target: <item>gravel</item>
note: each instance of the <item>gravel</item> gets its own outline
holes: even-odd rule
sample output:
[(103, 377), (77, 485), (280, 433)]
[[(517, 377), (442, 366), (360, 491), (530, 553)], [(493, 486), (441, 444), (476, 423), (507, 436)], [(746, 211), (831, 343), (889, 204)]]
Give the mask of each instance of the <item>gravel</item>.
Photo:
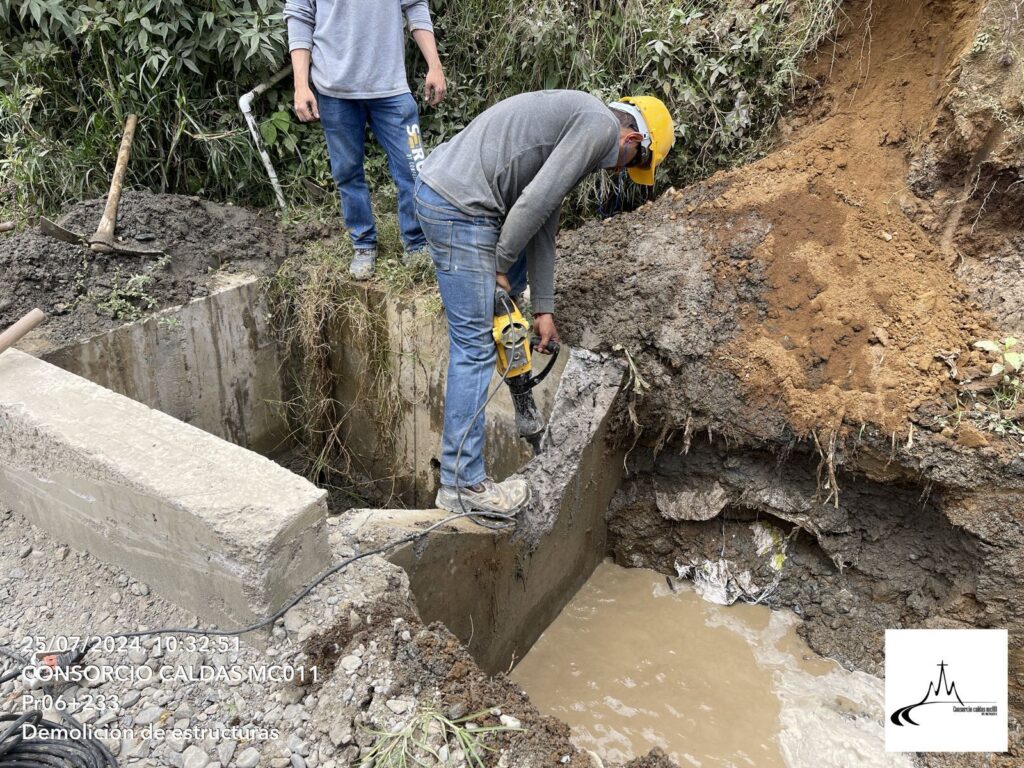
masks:
[[(249, 670), (275, 669), (312, 672), (300, 642), (340, 620), (346, 624), (363, 610), (364, 601), (382, 593), (393, 567), (380, 560), (361, 563), (319, 589), (258, 639), (260, 648), (242, 639), (236, 648), (231, 638), (221, 646), (213, 639), (201, 636), (150, 637), (124, 647), (95, 648), (86, 659), (90, 670), (105, 664), (127, 679), (89, 680), (59, 690), (62, 700), (82, 707), (86, 696), (105, 697), (103, 705), (79, 708), (74, 715), (95, 727), (122, 765), (163, 765), (179, 768), (211, 768), (280, 765), (284, 768), (341, 768), (334, 743), (325, 729), (310, 728), (311, 709), (319, 702), (314, 688), (286, 680), (270, 681), (248, 678)], [(199, 626), (197, 618), (151, 592), (150, 586), (117, 569), (58, 543), (17, 514), (0, 510), (0, 645), (23, 651), (25, 637), (53, 638), (161, 626)], [(0, 714), (20, 712), (25, 685), (19, 679), (0, 685)], [(348, 717), (350, 734), (360, 705), (352, 700), (332, 707), (342, 719)], [(242, 679), (202, 679), (204, 674), (238, 670)], [(364, 664), (368, 651), (363, 649), (349, 663), (353, 671)], [(0, 673), (8, 668), (1, 660)]]

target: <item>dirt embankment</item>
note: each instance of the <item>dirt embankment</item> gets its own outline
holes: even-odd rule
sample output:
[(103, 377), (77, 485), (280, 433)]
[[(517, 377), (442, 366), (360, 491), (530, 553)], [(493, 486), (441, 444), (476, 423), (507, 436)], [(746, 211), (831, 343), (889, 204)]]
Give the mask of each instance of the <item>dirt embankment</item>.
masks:
[[(958, 253), (999, 242), (1007, 259), (1021, 236), (1020, 210), (1006, 202), (1024, 186), (1007, 189), (1021, 166), (1012, 144), (995, 143), (983, 124), (1002, 115), (964, 107), (963, 95), (996, 75), (1002, 104), (1022, 95), (1013, 78), (971, 52), (1003, 0), (875, 0), (850, 4), (848, 22), (834, 47), (823, 49), (815, 83), (802, 90), (800, 107), (782, 123), (779, 148), (760, 161), (664, 196), (633, 213), (564, 234), (559, 245), (560, 326), (567, 341), (600, 350), (624, 349), (637, 375), (618, 430), (630, 452), (631, 478), (612, 508), (612, 547), (624, 563), (643, 562), (666, 571), (724, 557), (756, 577), (764, 564), (732, 534), (760, 517), (794, 538), (771, 600), (806, 611), (804, 633), (815, 647), (858, 667), (877, 668), (883, 628), (894, 626), (1001, 626), (1011, 630), (1011, 699), (1016, 712), (1024, 711), (1024, 621), (1010, 605), (1024, 601), (1024, 541), (1019, 510), (1024, 509), (1024, 474), (1018, 414), (1000, 404), (978, 410), (962, 382), (992, 363), (973, 343), (1007, 336), (1003, 313), (963, 280)], [(951, 227), (940, 204), (964, 199), (964, 182), (977, 176), (956, 166), (978, 145), (992, 150), (976, 165), (1001, 179), (984, 207), (986, 188), (969, 186), (963, 214)], [(1017, 70), (1024, 59), (1024, 28), (1002, 26)], [(1018, 289), (1020, 278), (996, 271), (985, 274), (1005, 295)], [(682, 508), (706, 511), (699, 519), (679, 517)], [(943, 142), (953, 125), (967, 137)], [(920, 198), (926, 178), (932, 199)]]
[(853, 20), (833, 51), (822, 51), (821, 85), (806, 89), (806, 104), (783, 125), (781, 147), (764, 159), (663, 199), (618, 222), (590, 225), (565, 238), (560, 284), (566, 329), (575, 337), (613, 340), (651, 362), (643, 372), (676, 383), (674, 373), (696, 360), (713, 368), (714, 387), (736, 391), (748, 406), (725, 410), (722, 395), (707, 393), (705, 409), (688, 397), (665, 405), (671, 426), (682, 428), (689, 418), (743, 436), (772, 439), (785, 430), (801, 436), (869, 423), (890, 434), (907, 435), (910, 415), (924, 402), (949, 396), (955, 390), (942, 356), (971, 359), (971, 341), (995, 333), (987, 317), (967, 296), (942, 248), (903, 211), (915, 209), (915, 199), (906, 182), (913, 140), (927, 134), (938, 113), (947, 78), (972, 38), (976, 12), (973, 2), (860, 3), (849, 10)]
[[(284, 256), (284, 243), (273, 217), (246, 209), (178, 195), (126, 192), (119, 206), (116, 234), (123, 242), (148, 250), (163, 250), (163, 255), (93, 254), (86, 246), (64, 243), (44, 235), (34, 228), (16, 235), (0, 236), (0, 328), (5, 328), (35, 306), (41, 308), (50, 316), (44, 331), (55, 345), (73, 342), (166, 307), (181, 304), (206, 293), (211, 274), (222, 269), (263, 272), (274, 268)], [(89, 236), (95, 231), (106, 200), (100, 199), (74, 204), (58, 222), (72, 231)]]

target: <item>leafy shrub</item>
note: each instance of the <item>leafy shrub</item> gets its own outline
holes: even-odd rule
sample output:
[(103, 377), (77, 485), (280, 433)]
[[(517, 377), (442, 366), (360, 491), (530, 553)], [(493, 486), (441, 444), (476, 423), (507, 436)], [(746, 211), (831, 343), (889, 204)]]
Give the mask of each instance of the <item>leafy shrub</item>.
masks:
[[(284, 0), (83, 0), (74, 6), (62, 0), (0, 0), (0, 205), (25, 212), (104, 192), (125, 114), (135, 110), (141, 117), (130, 171), (132, 184), (263, 205), (272, 199), (236, 105), (237, 96), (267, 78), (287, 61), (286, 33), (281, 14)], [(679, 135), (664, 178), (677, 186), (758, 152), (785, 102), (799, 62), (834, 27), (838, 0), (431, 0), (439, 43), (451, 87), (442, 107), (423, 111), (424, 133), (430, 144), (445, 140), (491, 103), (515, 93), (543, 88), (578, 88), (608, 99), (631, 93), (656, 93), (667, 101), (677, 118)], [(299, 124), (291, 114), (288, 79), (261, 100), (262, 130), (292, 200), (308, 196), (304, 177), (329, 187), (326, 153), (319, 127)], [(388, 176), (380, 150), (371, 149), (367, 174), (374, 185)], [(420, 81), (424, 66), (410, 43), (410, 75)]]
[(7, 192), (6, 206), (26, 211), (35, 207), (52, 208), (72, 199), (100, 194), (106, 190), (125, 116), (133, 111), (141, 115), (130, 170), (131, 182), (156, 189), (262, 202), (266, 194), (253, 192), (262, 171), (237, 110), (237, 97), (283, 64), (287, 44), (279, 0), (85, 0), (76, 5), (60, 0), (0, 0), (0, 182)]

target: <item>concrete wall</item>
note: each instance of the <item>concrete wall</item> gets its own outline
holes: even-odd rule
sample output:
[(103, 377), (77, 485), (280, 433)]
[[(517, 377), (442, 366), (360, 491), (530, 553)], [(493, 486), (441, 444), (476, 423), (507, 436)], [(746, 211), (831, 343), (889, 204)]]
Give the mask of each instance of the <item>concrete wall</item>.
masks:
[[(621, 363), (578, 351), (564, 372), (547, 437), (547, 449), (522, 470), (533, 486), (534, 502), (521, 515), (516, 532), (498, 535), (467, 520), (459, 520), (391, 553), (388, 558), (406, 570), (423, 621), (442, 621), (469, 649), (483, 669), (492, 673), (507, 670), (521, 658), (587, 579), (606, 553), (605, 512), (623, 474), (622, 453), (605, 443), (607, 419), (624, 375)], [(438, 510), (358, 510), (350, 515), (351, 536), (365, 546), (395, 539), (447, 517)]]
[[(273, 454), (284, 445), (288, 431), (283, 409), (280, 371), (281, 359), (267, 320), (268, 311), (259, 289), (259, 278), (248, 275), (225, 275), (209, 296), (161, 312), (78, 343), (39, 353), (43, 359), (110, 389), (234, 443), (265, 454)], [(31, 337), (23, 349), (34, 352)]]
[[(412, 507), (432, 506), (438, 483), (438, 459), (443, 420), (443, 403), (448, 355), (447, 327), (443, 313), (431, 297), (415, 299), (388, 298), (377, 289), (366, 289), (354, 298), (364, 306), (362, 311), (386, 318), (381, 340), (366, 332), (365, 321), (348, 313), (331, 328), (332, 366), (337, 384), (335, 394), (349, 417), (345, 443), (362, 475), (374, 478), (378, 497), (398, 499)], [(504, 386), (487, 407), (486, 452), (489, 473), (500, 480), (514, 473), (533, 456), (531, 447), (517, 436), (511, 399)], [(368, 396), (368, 375), (372, 356), (380, 353), (382, 340), (387, 352), (389, 371), (394, 383), (393, 400), (401, 412), (391, 446), (382, 446), (373, 399)], [(549, 377), (535, 391), (539, 409), (549, 416), (565, 359), (560, 359)], [(546, 365), (548, 357), (537, 355), (538, 365)], [(492, 389), (501, 382), (496, 373), (491, 382)]]
[(228, 624), (244, 623), (277, 607), (328, 564), (325, 492), (267, 459), (17, 350), (0, 354), (0, 503), (22, 514), (56, 538), (128, 571), (164, 596), (209, 621)]

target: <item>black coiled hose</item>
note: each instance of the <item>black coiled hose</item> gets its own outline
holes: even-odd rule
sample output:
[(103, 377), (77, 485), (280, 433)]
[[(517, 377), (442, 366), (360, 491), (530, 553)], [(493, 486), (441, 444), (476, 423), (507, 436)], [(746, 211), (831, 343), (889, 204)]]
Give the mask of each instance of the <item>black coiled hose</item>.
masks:
[[(117, 768), (118, 762), (112, 753), (99, 741), (86, 736), (84, 726), (72, 717), (62, 713), (63, 725), (44, 719), (40, 711), (36, 710), (19, 715), (0, 715), (0, 768)], [(18, 677), (29, 660), (19, 654), (8, 649), (0, 648), (0, 654), (14, 662), (9, 670), (0, 677), (0, 684)]]
[(0, 768), (117, 768), (117, 761), (111, 752), (100, 742), (85, 735), (83, 726), (71, 718), (63, 725), (44, 719), (41, 712), (37, 710), (18, 715), (0, 715)]

